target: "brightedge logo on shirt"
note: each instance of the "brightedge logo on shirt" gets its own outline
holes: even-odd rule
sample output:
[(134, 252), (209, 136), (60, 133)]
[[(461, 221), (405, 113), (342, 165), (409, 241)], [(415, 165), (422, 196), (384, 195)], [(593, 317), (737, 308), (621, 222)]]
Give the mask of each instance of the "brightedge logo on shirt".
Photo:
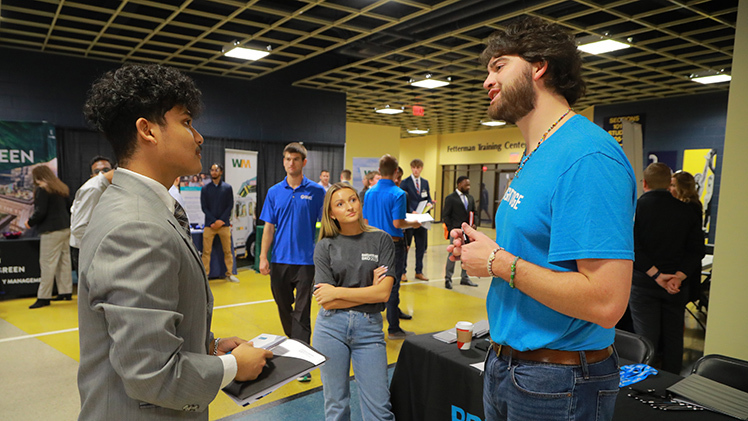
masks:
[(378, 255), (376, 254), (366, 253), (362, 253), (361, 256), (361, 260), (364, 261), (369, 261), (378, 262)]

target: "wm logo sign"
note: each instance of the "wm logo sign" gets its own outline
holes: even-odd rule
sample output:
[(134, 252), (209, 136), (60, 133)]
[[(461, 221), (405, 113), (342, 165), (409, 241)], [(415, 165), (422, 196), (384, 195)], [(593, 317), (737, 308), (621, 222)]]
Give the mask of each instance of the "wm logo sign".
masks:
[(251, 163), (249, 160), (241, 159), (232, 159), (232, 166), (235, 168), (251, 168)]

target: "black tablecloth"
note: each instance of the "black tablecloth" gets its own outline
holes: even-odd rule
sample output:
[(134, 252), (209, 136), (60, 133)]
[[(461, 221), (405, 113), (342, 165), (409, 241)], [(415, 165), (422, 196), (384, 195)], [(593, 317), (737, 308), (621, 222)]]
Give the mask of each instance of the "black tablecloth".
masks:
[[(446, 344), (433, 338), (431, 334), (408, 337), (403, 343), (393, 375), (391, 386), (391, 398), (393, 411), (398, 421), (446, 420), (477, 421), (484, 419), (482, 402), (483, 380), (481, 373), (469, 365), (484, 360), (485, 353), (474, 348), (468, 351), (460, 351), (455, 344)], [(732, 420), (732, 418), (707, 411), (663, 411), (654, 409), (628, 396), (624, 387), (617, 397), (614, 421), (665, 421), (669, 420), (686, 421), (713, 421)], [(642, 389), (654, 388), (662, 394), (667, 387), (681, 379), (679, 375), (660, 371), (659, 375), (651, 376), (633, 386)]]

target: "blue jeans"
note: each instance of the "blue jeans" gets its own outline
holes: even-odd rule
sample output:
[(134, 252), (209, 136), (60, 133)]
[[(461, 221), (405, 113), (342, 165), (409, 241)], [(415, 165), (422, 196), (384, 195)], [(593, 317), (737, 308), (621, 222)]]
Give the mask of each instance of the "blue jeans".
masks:
[(506, 356), (497, 357), (493, 350), (489, 348), (484, 375), (484, 411), (486, 421), (505, 420), (582, 420), (587, 421), (612, 419), (616, 398), (618, 393), (619, 373), (618, 355), (614, 352), (608, 359), (590, 365), (585, 362), (578, 366), (562, 365), (513, 360)]
[(350, 420), (350, 401), (349, 374), (351, 361), (358, 386), (363, 420), (395, 420), (391, 410), (390, 395), (388, 386), (386, 346), (383, 331), (383, 321), (381, 313), (365, 313), (348, 309), (334, 310), (320, 309), (313, 334), (313, 346), (327, 356), (327, 362), (320, 368), (325, 402), (325, 417), (327, 421)]

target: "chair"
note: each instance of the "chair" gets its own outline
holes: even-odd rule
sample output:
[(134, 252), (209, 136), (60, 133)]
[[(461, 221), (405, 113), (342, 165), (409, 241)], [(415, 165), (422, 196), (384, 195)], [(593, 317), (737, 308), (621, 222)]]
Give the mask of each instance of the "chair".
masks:
[(654, 346), (648, 339), (643, 336), (616, 328), (615, 333), (614, 346), (620, 358), (637, 363), (641, 363), (649, 365), (654, 357)]
[(748, 361), (741, 360), (717, 354), (711, 354), (702, 357), (696, 362), (692, 370), (692, 374), (698, 374), (702, 376), (748, 393)]

